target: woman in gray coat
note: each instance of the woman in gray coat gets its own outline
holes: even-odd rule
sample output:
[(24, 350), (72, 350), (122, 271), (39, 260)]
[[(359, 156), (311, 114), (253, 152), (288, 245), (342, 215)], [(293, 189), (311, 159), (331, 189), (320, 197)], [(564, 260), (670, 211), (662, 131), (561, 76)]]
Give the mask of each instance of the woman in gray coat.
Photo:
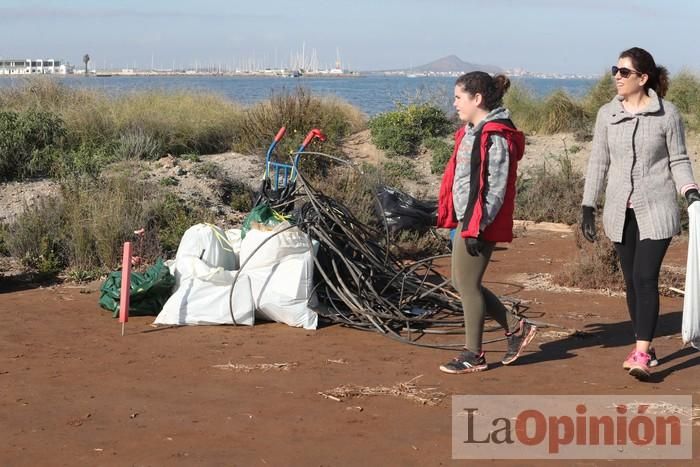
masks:
[(657, 65), (649, 52), (640, 48), (632, 48), (621, 53), (617, 65), (611, 68), (618, 95), (599, 110), (596, 120), (592, 150), (588, 164), (583, 201), (582, 231), (585, 238), (592, 242), (596, 239), (595, 216), (597, 203), (607, 176), (603, 222), (606, 235), (613, 241), (619, 257), (626, 285), (627, 304), (637, 343), (622, 365), (632, 375), (640, 379), (646, 379), (650, 373), (649, 367), (657, 363), (655, 353), (651, 345), (659, 315), (659, 300), (658, 281), (661, 264), (673, 236), (680, 232), (680, 216), (676, 193), (682, 193), (690, 204), (700, 199), (686, 148), (683, 124), (678, 109), (663, 98), (668, 87), (668, 74), (665, 68)]

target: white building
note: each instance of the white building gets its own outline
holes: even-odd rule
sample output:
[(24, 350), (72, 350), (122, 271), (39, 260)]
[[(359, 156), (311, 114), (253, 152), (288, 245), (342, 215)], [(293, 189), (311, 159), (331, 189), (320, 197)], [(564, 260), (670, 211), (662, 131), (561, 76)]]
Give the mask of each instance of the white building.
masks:
[(74, 70), (72, 65), (63, 63), (59, 60), (51, 59), (0, 59), (0, 75), (48, 74), (72, 74)]

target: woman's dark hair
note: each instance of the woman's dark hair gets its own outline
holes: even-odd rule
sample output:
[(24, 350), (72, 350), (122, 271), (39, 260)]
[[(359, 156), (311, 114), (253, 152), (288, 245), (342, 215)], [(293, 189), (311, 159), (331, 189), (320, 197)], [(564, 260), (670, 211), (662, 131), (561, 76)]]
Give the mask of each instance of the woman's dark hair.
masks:
[(661, 97), (665, 96), (669, 86), (669, 75), (667, 69), (662, 66), (658, 66), (649, 52), (641, 48), (634, 47), (624, 51), (620, 54), (619, 58), (630, 58), (636, 71), (648, 75), (648, 79), (644, 87), (645, 91), (652, 89)]
[(492, 110), (502, 105), (503, 96), (510, 86), (510, 82), (509, 78), (502, 74), (497, 75), (493, 77), (487, 73), (480, 71), (474, 71), (460, 76), (456, 81), (455, 85), (461, 87), (463, 91), (470, 93), (472, 95), (481, 94), (483, 101), (483, 107), (488, 110)]

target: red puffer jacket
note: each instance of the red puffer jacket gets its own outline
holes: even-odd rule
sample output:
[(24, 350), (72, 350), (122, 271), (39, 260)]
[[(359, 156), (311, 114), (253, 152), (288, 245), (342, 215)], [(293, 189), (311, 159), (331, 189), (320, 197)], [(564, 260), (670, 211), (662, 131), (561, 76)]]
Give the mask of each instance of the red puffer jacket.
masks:
[[(463, 221), (461, 236), (465, 238), (481, 236), (483, 240), (491, 242), (511, 242), (513, 238), (513, 215), (515, 206), (517, 165), (524, 155), (525, 141), (524, 134), (515, 128), (510, 120), (495, 120), (485, 123), (480, 132), (475, 135), (475, 139), (480, 141), (480, 145), (474, 144), (472, 155), (472, 170), (477, 169), (479, 178), (473, 172), (472, 179), (478, 183), (471, 183), (469, 200)], [(503, 204), (493, 222), (480, 233), (480, 226), (484, 211), (485, 194), (488, 188), (488, 155), (490, 144), (490, 136), (494, 134), (498, 134), (507, 140), (509, 155), (509, 167), (506, 191)], [(461, 142), (465, 135), (465, 128), (461, 127), (455, 134), (455, 145), (453, 154), (446, 166), (439, 194), (437, 228), (455, 228), (458, 223), (454, 209), (452, 191), (455, 174), (457, 153)]]

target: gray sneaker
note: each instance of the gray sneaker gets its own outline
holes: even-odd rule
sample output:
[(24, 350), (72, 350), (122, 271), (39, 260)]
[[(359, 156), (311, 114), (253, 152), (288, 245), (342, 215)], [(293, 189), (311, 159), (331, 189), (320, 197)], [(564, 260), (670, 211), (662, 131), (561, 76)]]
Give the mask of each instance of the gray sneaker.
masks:
[(537, 327), (534, 325), (528, 322), (523, 318), (519, 323), (519, 328), (517, 331), (507, 335), (507, 350), (502, 360), (502, 365), (508, 365), (516, 361), (524, 349), (533, 339), (537, 331)]
[(468, 350), (463, 350), (459, 355), (449, 362), (440, 366), (440, 370), (446, 373), (453, 374), (471, 373), (485, 370), (489, 367), (484, 357), (484, 353), (478, 354)]

